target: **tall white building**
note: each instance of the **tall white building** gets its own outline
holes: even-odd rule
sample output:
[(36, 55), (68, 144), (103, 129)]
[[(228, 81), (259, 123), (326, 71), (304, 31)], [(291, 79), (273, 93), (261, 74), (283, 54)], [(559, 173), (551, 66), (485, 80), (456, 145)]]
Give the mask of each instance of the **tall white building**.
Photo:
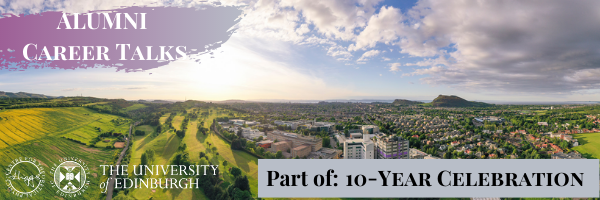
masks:
[(344, 159), (375, 159), (374, 152), (374, 144), (373, 142), (368, 135), (364, 135), (362, 139), (349, 139), (345, 140), (344, 144)]

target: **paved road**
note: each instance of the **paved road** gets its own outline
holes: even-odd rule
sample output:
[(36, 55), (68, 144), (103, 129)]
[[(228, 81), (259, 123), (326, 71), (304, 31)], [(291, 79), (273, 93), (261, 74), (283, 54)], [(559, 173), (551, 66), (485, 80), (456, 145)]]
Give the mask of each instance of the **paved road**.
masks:
[[(120, 165), (120, 164), (128, 149), (131, 136), (132, 130), (133, 127), (139, 124), (139, 122), (135, 122), (134, 124), (130, 125), (130, 127), (128, 135), (126, 139), (126, 144), (119, 157), (115, 165)], [(107, 189), (107, 193), (106, 200), (112, 200), (113, 193), (116, 175), (116, 168), (114, 172), (113, 170), (113, 174), (110, 178), (109, 185), (108, 183)]]

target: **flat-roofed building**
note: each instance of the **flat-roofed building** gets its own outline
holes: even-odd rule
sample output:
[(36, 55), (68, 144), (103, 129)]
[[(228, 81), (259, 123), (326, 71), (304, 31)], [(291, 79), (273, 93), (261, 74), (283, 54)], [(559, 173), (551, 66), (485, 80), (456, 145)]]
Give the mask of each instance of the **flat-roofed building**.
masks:
[(351, 133), (350, 136), (351, 139), (361, 139), (363, 138), (363, 134), (361, 133)]
[(339, 159), (342, 154), (342, 150), (329, 148), (324, 147), (319, 150), (320, 151), (312, 152), (310, 153), (308, 157), (310, 159)]
[(269, 132), (267, 133), (267, 137), (269, 140), (286, 141), (284, 140), (291, 141), (291, 148), (293, 148), (302, 145), (307, 144), (311, 146), (311, 151), (317, 151), (321, 149), (322, 147), (322, 140), (321, 138), (317, 138), (314, 136), (305, 136), (294, 133), (290, 133), (276, 130), (275, 131)]
[(375, 134), (379, 132), (379, 127), (376, 125), (363, 125), (361, 128), (363, 134)]
[(373, 141), (370, 140), (370, 137), (366, 136), (361, 139), (347, 139), (344, 143), (344, 148), (343, 155), (344, 159), (375, 159), (374, 150), (374, 145)]
[(291, 154), (293, 158), (297, 157), (302, 158), (306, 157), (311, 153), (311, 149), (310, 145), (305, 144), (296, 147), (291, 150)]
[(284, 140), (286, 141), (279, 141), (271, 145), (271, 152), (276, 153), (278, 151), (286, 152), (292, 148), (292, 142), (288, 140)]
[(429, 156), (428, 154), (419, 150), (413, 148), (409, 148), (409, 153), (410, 151), (409, 155), (410, 159), (423, 159), (427, 156)]
[(474, 118), (474, 120), (480, 123), (484, 123), (486, 121), (493, 123), (500, 123), (504, 122), (504, 119), (500, 117), (492, 116), (485, 116), (483, 117), (478, 117)]
[(335, 138), (338, 143), (343, 144), (347, 138), (343, 135), (341, 134), (336, 134), (334, 138)]
[(329, 133), (333, 133), (333, 132), (335, 128), (335, 123), (331, 122), (313, 122), (312, 124), (308, 124), (307, 127), (308, 129), (312, 131), (321, 132), (323, 131)]
[(378, 138), (376, 137), (375, 145), (375, 149), (376, 159), (409, 159), (409, 141), (397, 136), (390, 135), (385, 137)]
[(555, 153), (551, 155), (551, 158), (554, 159), (586, 159), (585, 157), (581, 157), (583, 156), (579, 153), (575, 151), (569, 152), (571, 153), (566, 154), (562, 152)]
[(300, 124), (300, 122), (294, 121), (287, 121), (275, 120), (274, 123), (275, 125), (282, 126), (287, 126), (291, 128), (292, 130), (296, 130)]
[(235, 125), (242, 126), (245, 124), (245, 120), (237, 119), (230, 119), (229, 122)]
[(266, 135), (262, 132), (257, 129), (246, 128), (242, 128), (242, 136), (247, 139), (252, 140), (260, 138), (258, 137), (263, 137), (263, 139)]

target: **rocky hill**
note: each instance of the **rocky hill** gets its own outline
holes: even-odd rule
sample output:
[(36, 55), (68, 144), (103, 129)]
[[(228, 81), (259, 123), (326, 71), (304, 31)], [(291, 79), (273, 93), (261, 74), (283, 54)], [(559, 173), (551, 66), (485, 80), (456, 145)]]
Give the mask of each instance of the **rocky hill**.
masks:
[(468, 101), (460, 97), (452, 95), (449, 96), (445, 95), (440, 95), (431, 102), (432, 106), (441, 107), (482, 107), (491, 106), (492, 104), (483, 103), (483, 102)]

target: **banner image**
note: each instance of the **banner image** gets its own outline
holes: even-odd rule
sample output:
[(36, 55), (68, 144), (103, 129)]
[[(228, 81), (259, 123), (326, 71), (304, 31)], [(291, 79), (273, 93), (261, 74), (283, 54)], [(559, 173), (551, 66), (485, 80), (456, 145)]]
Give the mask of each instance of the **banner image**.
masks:
[(314, 199), (533, 200), (597, 200), (600, 196), (600, 32), (599, 1), (405, 0), (174, 0), (0, 0), (0, 172), (0, 199), (46, 199), (159, 200), (166, 199), (252, 200)]

